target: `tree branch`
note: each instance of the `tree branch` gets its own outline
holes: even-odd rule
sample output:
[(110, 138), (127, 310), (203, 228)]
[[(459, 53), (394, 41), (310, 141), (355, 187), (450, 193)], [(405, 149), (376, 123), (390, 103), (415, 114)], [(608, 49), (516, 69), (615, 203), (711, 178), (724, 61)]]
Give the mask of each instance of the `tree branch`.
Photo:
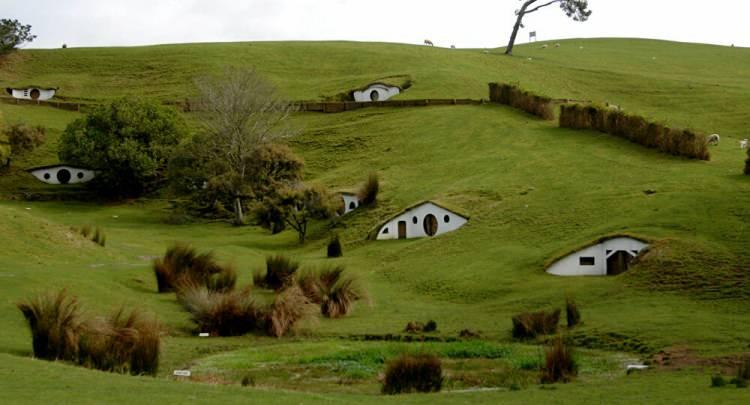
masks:
[(525, 11), (524, 14), (527, 14), (532, 13), (539, 10), (540, 9), (546, 7), (555, 3), (558, 3), (562, 0), (553, 0), (545, 4), (540, 5), (530, 10)]

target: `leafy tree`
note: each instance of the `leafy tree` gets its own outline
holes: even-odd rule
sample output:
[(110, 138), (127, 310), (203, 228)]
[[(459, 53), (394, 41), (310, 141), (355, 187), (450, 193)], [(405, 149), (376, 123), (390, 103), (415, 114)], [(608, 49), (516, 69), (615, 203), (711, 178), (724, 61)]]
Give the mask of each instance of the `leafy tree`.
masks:
[[(303, 162), (288, 147), (279, 144), (265, 143), (254, 149), (248, 160), (246, 167), (247, 173), (241, 178), (233, 175), (225, 160), (212, 159), (221, 151), (206, 151), (206, 145), (215, 145), (207, 141), (207, 134), (198, 134), (189, 142), (180, 147), (171, 160), (169, 166), (169, 176), (171, 184), (178, 193), (190, 195), (193, 203), (199, 206), (201, 210), (214, 213), (225, 210), (224, 206), (232, 206), (237, 191), (254, 201), (261, 201), (278, 189), (298, 182), (302, 177)], [(283, 228), (274, 229), (279, 233)], [(235, 181), (244, 181), (238, 185)]]
[(88, 115), (69, 124), (63, 133), (59, 142), (58, 153), (61, 161), (97, 170), (97, 177), (90, 183), (108, 197), (128, 197), (137, 196), (154, 188), (161, 179), (172, 150), (186, 133), (186, 127), (182, 119), (174, 110), (154, 103), (130, 99), (120, 99), (108, 105), (95, 107)]
[(24, 123), (13, 123), (3, 130), (3, 133), (8, 140), (12, 151), (17, 154), (21, 154), (25, 152), (30, 152), (45, 142), (46, 130), (43, 126), (30, 126)]
[(300, 245), (305, 243), (309, 222), (314, 219), (327, 219), (335, 215), (337, 207), (337, 201), (323, 186), (306, 186), (301, 184), (296, 187), (288, 187), (278, 191), (274, 196), (265, 199), (256, 205), (255, 211), (256, 217), (260, 219), (261, 225), (270, 229), (277, 227), (281, 224), (287, 225), (298, 232)]
[(584, 22), (588, 19), (592, 12), (588, 8), (588, 0), (583, 0), (518, 0), (523, 2), (521, 9), (515, 11), (517, 19), (512, 32), (509, 43), (505, 52), (506, 55), (512, 55), (513, 49), (519, 29), (523, 27), (522, 21), (525, 16), (546, 7), (554, 4), (558, 4), (563, 12), (569, 17), (576, 21)]
[(23, 25), (18, 20), (4, 19), (0, 19), (0, 56), (11, 52), (24, 43), (33, 41), (37, 36), (31, 34), (31, 25)]
[(232, 196), (236, 224), (244, 224), (243, 201), (251, 196), (249, 184), (253, 181), (251, 177), (253, 162), (259, 148), (278, 139), (293, 135), (293, 131), (287, 125), (289, 116), (296, 108), (281, 98), (273, 85), (253, 70), (227, 69), (222, 76), (214, 77), (204, 77), (196, 81), (200, 96), (196, 104), (206, 136), (201, 149), (204, 161), (212, 162), (213, 167), (221, 169), (212, 180), (221, 183)]

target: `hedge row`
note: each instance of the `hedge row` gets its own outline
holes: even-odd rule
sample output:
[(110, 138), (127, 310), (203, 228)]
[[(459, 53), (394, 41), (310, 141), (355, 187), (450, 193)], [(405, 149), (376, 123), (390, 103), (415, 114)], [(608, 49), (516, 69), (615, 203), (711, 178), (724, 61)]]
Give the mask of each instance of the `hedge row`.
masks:
[(499, 83), (489, 83), (490, 95), (490, 101), (511, 106), (517, 108), (546, 120), (552, 120), (555, 118), (554, 109), (554, 100), (548, 97), (540, 96), (524, 90), (514, 85)]
[(583, 130), (596, 130), (609, 134), (621, 137), (644, 146), (657, 149), (661, 152), (693, 159), (709, 160), (708, 139), (704, 134), (698, 134), (688, 129), (673, 129), (659, 123), (651, 122), (640, 116), (629, 114), (602, 106), (573, 104), (571, 105), (562, 105), (559, 120), (559, 127)]

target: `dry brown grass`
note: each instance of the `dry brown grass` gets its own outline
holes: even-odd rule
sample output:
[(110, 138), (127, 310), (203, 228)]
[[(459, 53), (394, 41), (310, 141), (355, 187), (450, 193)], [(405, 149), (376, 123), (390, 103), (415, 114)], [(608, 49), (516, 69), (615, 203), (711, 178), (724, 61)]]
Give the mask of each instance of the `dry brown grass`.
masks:
[(236, 281), (236, 270), (230, 265), (224, 266), (220, 265), (212, 252), (198, 253), (195, 248), (187, 244), (177, 243), (168, 248), (163, 258), (154, 259), (153, 266), (159, 293), (174, 291), (181, 285), (202, 285), (210, 288), (214, 286), (224, 290), (233, 288)]
[(344, 266), (328, 266), (317, 270), (302, 272), (297, 278), (297, 284), (312, 303), (319, 304), (323, 315), (330, 318), (338, 318), (348, 315), (352, 311), (356, 301), (366, 298), (366, 292), (357, 278), (346, 272)]
[(29, 300), (17, 303), (18, 309), (22, 312), (28, 323), (31, 331), (33, 352), (35, 357), (48, 360), (73, 360), (77, 357), (80, 336), (83, 329), (80, 308), (76, 297), (70, 297), (64, 289), (58, 292), (39, 295)]
[(275, 300), (266, 312), (267, 324), (268, 333), (272, 336), (281, 337), (289, 333), (300, 322), (312, 316), (315, 310), (310, 301), (305, 295), (301, 288), (297, 286), (293, 286), (286, 289), (276, 296)]
[(209, 333), (213, 336), (239, 336), (251, 332), (255, 332), (264, 328), (266, 315), (263, 308), (251, 295), (250, 287), (239, 290), (220, 292), (210, 290), (203, 286), (194, 286), (190, 288), (182, 288), (178, 293), (178, 299), (181, 304), (191, 315), (192, 321), (196, 323), (199, 332)]
[(540, 311), (536, 312), (523, 312), (512, 317), (512, 322), (513, 326), (512, 333), (513, 338), (518, 339), (532, 339), (539, 335), (546, 335), (556, 333), (558, 327), (561, 311), (557, 309), (551, 312)]
[(294, 276), (299, 268), (299, 263), (288, 258), (282, 255), (276, 255), (266, 257), (266, 269), (265, 273), (261, 272), (256, 272), (253, 277), (255, 286), (269, 288), (278, 291), (292, 284), (294, 280)]
[(382, 392), (389, 395), (414, 392), (440, 392), (444, 379), (442, 372), (442, 365), (440, 360), (437, 356), (430, 354), (421, 354), (417, 355), (403, 354), (397, 358), (388, 362), (383, 383)]
[(375, 173), (371, 173), (368, 177), (367, 181), (361, 187), (357, 194), (358, 200), (359, 198), (361, 206), (374, 206), (377, 201), (377, 196), (380, 190), (379, 179), (378, 175)]
[(545, 363), (541, 371), (540, 381), (544, 384), (563, 382), (569, 382), (577, 375), (578, 369), (576, 361), (574, 357), (573, 349), (567, 345), (561, 336), (557, 336), (553, 341), (551, 346), (546, 349), (545, 358)]

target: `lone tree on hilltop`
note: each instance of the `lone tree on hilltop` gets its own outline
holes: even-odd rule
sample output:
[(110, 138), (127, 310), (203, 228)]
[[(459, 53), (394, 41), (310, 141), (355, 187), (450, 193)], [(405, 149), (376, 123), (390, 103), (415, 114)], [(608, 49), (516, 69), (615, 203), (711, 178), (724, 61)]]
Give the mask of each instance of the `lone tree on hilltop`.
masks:
[(539, 0), (518, 0), (524, 2), (520, 9), (515, 11), (517, 19), (512, 32), (509, 43), (505, 52), (506, 55), (512, 55), (513, 49), (519, 29), (523, 27), (522, 21), (525, 16), (546, 7), (554, 4), (558, 4), (564, 13), (575, 21), (585, 22), (592, 13), (588, 8), (588, 0), (553, 0), (549, 1)]
[(37, 37), (31, 34), (31, 25), (24, 25), (17, 20), (5, 19), (0, 19), (0, 56), (9, 53), (22, 44), (27, 42), (31, 42)]
[[(253, 70), (227, 69), (222, 76), (204, 77), (195, 81), (199, 92), (198, 109), (206, 138), (202, 149), (209, 161), (222, 162), (223, 166), (222, 175), (223, 181), (231, 195), (236, 225), (244, 224), (243, 200), (249, 198), (248, 185), (254, 172), (252, 166), (257, 161), (259, 149), (279, 139), (291, 136), (295, 133), (288, 125), (290, 114), (295, 111), (295, 106), (282, 99), (274, 86)], [(293, 162), (290, 177), (295, 178), (298, 164)]]

